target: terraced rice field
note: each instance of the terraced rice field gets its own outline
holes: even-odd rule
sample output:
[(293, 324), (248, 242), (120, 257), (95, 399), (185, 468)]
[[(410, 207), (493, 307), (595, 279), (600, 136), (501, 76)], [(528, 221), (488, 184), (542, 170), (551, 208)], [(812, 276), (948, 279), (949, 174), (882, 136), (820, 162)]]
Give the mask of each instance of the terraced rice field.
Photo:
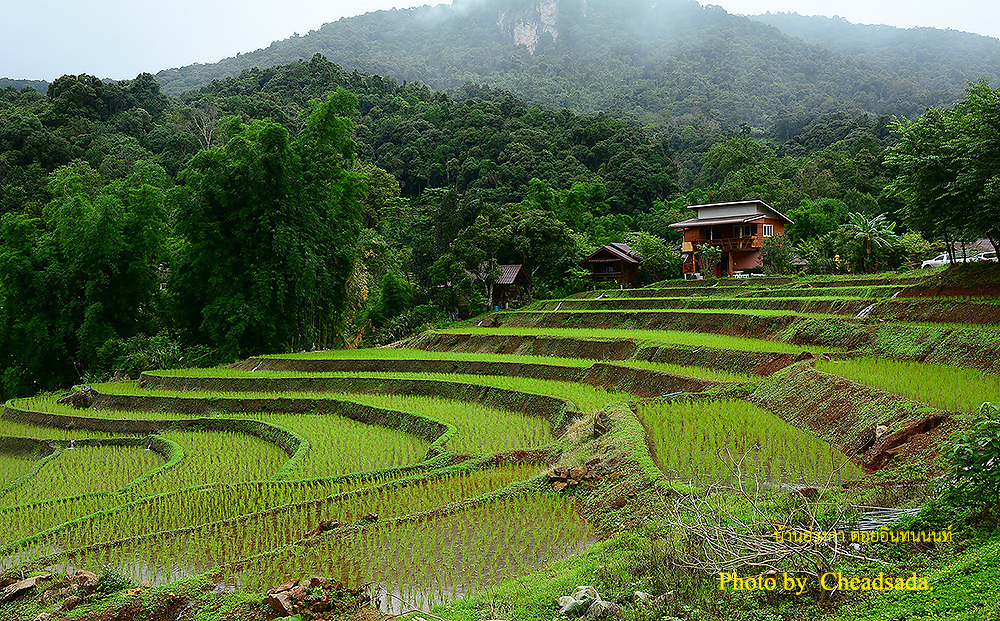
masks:
[[(779, 490), (791, 485), (837, 486), (865, 476), (860, 465), (883, 449), (878, 443), (862, 446), (861, 413), (846, 410), (835, 423), (859, 428), (843, 435), (833, 425), (811, 427), (772, 396), (798, 379), (793, 370), (841, 347), (796, 336), (805, 321), (822, 322), (854, 337), (844, 348), (854, 349), (883, 324), (854, 315), (872, 305), (888, 306), (907, 282), (875, 283), (861, 279), (815, 281), (799, 287), (787, 279), (755, 279), (717, 284), (676, 282), (647, 289), (590, 292), (517, 311), (496, 312), (449, 329), (425, 332), (387, 348), (268, 355), (225, 368), (172, 370), (146, 374), (140, 381), (95, 385), (96, 401), (87, 410), (57, 403), (58, 394), (9, 401), (0, 423), (0, 570), (115, 567), (131, 580), (163, 584), (201, 573), (250, 591), (321, 573), (355, 586), (372, 585), (386, 611), (400, 612), (403, 600), (420, 609), (478, 593), (503, 580), (526, 575), (586, 548), (606, 525), (584, 490), (556, 492), (546, 475), (583, 444), (595, 438), (594, 415), (609, 412), (609, 441), (626, 457), (616, 467), (629, 474), (659, 470), (661, 478), (643, 484), (733, 482), (728, 455), (741, 459), (740, 475)], [(856, 383), (877, 386), (930, 407), (968, 412), (980, 399), (998, 399), (1000, 382), (979, 371), (896, 361), (830, 358), (817, 366)], [(891, 380), (898, 376), (927, 378), (930, 388)], [(675, 321), (697, 322), (697, 329), (670, 329)], [(663, 323), (658, 330), (641, 327), (646, 316)], [(573, 325), (589, 321), (612, 322), (608, 328)]]
[(855, 358), (850, 360), (822, 361), (817, 364), (817, 368), (825, 372), (837, 375), (868, 386), (874, 387), (947, 410), (966, 413), (974, 411), (985, 401), (1000, 403), (1000, 376), (980, 370), (946, 365), (875, 358)]

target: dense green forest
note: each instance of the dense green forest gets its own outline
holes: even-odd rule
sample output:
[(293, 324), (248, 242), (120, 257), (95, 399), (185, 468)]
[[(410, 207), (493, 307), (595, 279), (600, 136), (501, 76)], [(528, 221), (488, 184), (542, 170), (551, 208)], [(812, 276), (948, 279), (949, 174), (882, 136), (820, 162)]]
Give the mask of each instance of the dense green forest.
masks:
[[(43, 95), (32, 89), (0, 91), (0, 374), (5, 397), (113, 374), (133, 375), (149, 367), (214, 363), (263, 352), (386, 342), (414, 329), (483, 311), (499, 263), (524, 263), (540, 297), (565, 295), (589, 286), (576, 262), (604, 242), (627, 241), (645, 255), (642, 277), (647, 283), (679, 274), (670, 224), (687, 217), (688, 204), (759, 197), (793, 217), (787, 242), (816, 269), (870, 270), (897, 267), (920, 257), (931, 239), (989, 235), (1000, 218), (965, 218), (955, 192), (987, 209), (995, 182), (997, 92), (981, 81), (933, 127), (945, 152), (925, 154), (919, 132), (937, 117), (930, 113), (914, 124), (860, 113), (821, 114), (785, 140), (754, 139), (745, 127), (725, 128), (686, 142), (684, 134), (613, 118), (528, 105), (504, 90), (465, 86), (460, 97), (374, 75), (348, 72), (318, 55), (309, 61), (246, 71), (175, 99), (164, 95), (151, 74), (112, 84), (87, 75), (59, 77)], [(771, 252), (769, 270), (789, 269), (789, 253)], [(967, 170), (961, 189), (946, 181)], [(960, 137), (976, 135), (976, 149)], [(942, 210), (920, 210), (930, 200)], [(989, 120), (973, 135), (971, 125)]]
[(438, 90), (456, 91), (469, 82), (503, 88), (532, 104), (578, 112), (602, 111), (656, 126), (710, 128), (719, 124), (737, 128), (742, 122), (785, 140), (818, 115), (847, 110), (914, 117), (926, 107), (948, 105), (960, 96), (969, 80), (998, 78), (1000, 41), (955, 31), (882, 29), (837, 22), (816, 22), (784, 16), (764, 16), (767, 24), (689, 0), (671, 0), (653, 3), (634, 0), (458, 0), (449, 5), (377, 12), (329, 23), (307, 34), (272, 43), (269, 47), (211, 64), (198, 64), (157, 73), (165, 92), (176, 95), (253, 67), (267, 67), (310, 58), (318, 52), (344, 68), (425, 83)]

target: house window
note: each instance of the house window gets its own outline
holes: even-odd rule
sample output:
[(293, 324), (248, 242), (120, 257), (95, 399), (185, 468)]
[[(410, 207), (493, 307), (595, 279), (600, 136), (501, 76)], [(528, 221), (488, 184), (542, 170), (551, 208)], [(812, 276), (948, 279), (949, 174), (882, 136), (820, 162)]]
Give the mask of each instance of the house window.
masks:
[(749, 237), (753, 237), (753, 226), (748, 224), (749, 225), (740, 225), (735, 227), (736, 237), (744, 238)]
[(773, 225), (769, 224), (762, 224), (762, 237), (769, 237), (773, 236)]
[(605, 267), (604, 272), (607, 273), (613, 273), (615, 272), (615, 268), (614, 264), (606, 264)]

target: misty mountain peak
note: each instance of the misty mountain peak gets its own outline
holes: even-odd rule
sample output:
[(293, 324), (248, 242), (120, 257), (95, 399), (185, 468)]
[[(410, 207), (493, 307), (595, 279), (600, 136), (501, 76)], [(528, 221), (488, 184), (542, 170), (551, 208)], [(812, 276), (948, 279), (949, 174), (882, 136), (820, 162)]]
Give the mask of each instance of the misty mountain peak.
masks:
[[(538, 46), (540, 39), (547, 33), (554, 39), (558, 39), (559, 35), (558, 21), (560, 9), (560, 0), (540, 0), (532, 3), (511, 3), (500, 8), (497, 24), (503, 33), (517, 45), (524, 45), (532, 55)], [(582, 1), (585, 13), (586, 0), (577, 0)]]

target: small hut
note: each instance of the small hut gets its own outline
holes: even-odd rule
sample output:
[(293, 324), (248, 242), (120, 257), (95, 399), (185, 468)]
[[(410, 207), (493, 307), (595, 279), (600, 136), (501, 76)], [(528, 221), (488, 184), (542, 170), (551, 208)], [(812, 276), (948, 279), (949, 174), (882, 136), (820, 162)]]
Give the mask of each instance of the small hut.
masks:
[(493, 291), (493, 301), (495, 305), (506, 308), (512, 304), (517, 305), (522, 304), (530, 298), (531, 279), (521, 263), (514, 265), (500, 265), (500, 275), (494, 284)]
[(638, 284), (638, 269), (641, 262), (641, 255), (624, 243), (612, 243), (601, 247), (578, 264), (591, 272), (591, 279), (594, 284), (605, 283), (616, 284), (623, 288), (629, 288)]

